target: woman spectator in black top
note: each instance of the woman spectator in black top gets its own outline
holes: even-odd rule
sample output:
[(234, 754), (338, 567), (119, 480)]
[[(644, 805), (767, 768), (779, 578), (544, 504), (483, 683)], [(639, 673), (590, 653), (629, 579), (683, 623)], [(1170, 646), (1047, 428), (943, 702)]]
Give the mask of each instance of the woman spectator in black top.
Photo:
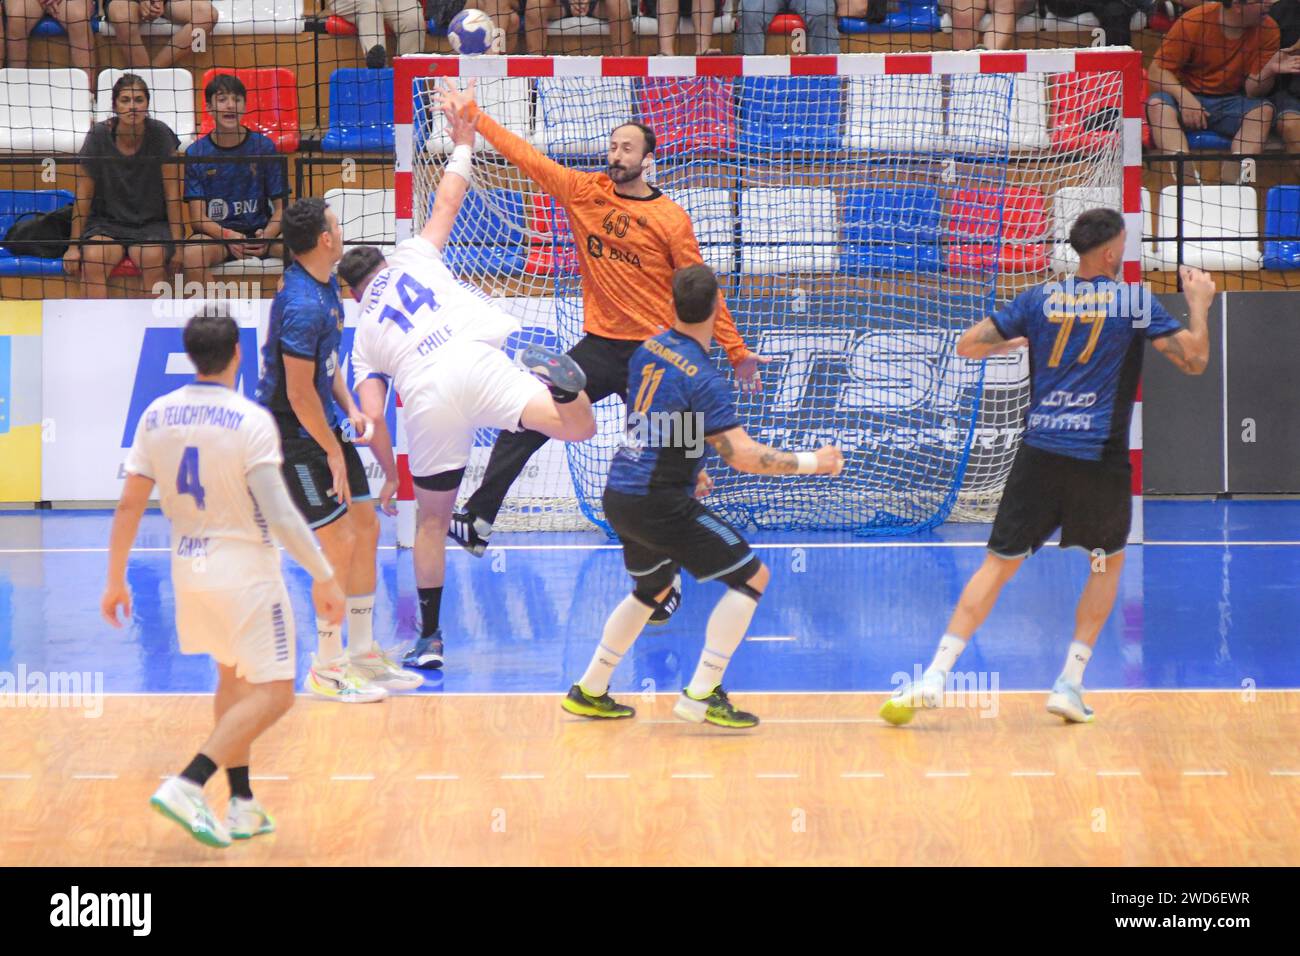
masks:
[(166, 161), (178, 155), (179, 140), (165, 123), (148, 117), (149, 91), (142, 77), (126, 73), (113, 85), (112, 100), (115, 116), (92, 126), (82, 148), (72, 229), (72, 244), (64, 258), (66, 272), (82, 277), (86, 298), (107, 298), (107, 277), (126, 255), (141, 269), (143, 291), (149, 295), (154, 285), (181, 271), (180, 242), (184, 232), (180, 165)]

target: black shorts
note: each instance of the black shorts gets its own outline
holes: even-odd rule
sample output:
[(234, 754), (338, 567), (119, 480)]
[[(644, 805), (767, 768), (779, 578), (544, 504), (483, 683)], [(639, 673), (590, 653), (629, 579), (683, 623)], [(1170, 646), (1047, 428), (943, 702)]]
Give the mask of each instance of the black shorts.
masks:
[(587, 333), (566, 353), (582, 370), (588, 379), (584, 390), (593, 405), (610, 395), (617, 395), (626, 402), (630, 359), (643, 342), (611, 339)]
[(603, 498), (605, 515), (622, 543), (625, 566), (633, 578), (641, 578), (671, 566), (672, 573), (683, 567), (697, 580), (702, 582), (734, 576), (743, 583), (756, 571), (759, 561), (738, 531), (694, 498), (679, 492), (632, 495), (606, 489)]
[(121, 245), (127, 253), (132, 246), (162, 245), (166, 259), (170, 260), (176, 250), (169, 224), (165, 222), (156, 222), (138, 226), (89, 217), (82, 231), (82, 239), (101, 238), (109, 238)]
[[(340, 499), (326, 493), (333, 484), (326, 453), (313, 438), (282, 438), (283, 465), (282, 470), (291, 498), (310, 527), (315, 529), (329, 525), (344, 515), (347, 509)], [(371, 495), (369, 483), (364, 466), (354, 444), (341, 440), (347, 471), (349, 489), (354, 502), (370, 500)], [(335, 429), (335, 436), (341, 438), (341, 430)]]
[(1057, 528), (1061, 529), (1060, 548), (1077, 547), (1112, 555), (1125, 549), (1131, 522), (1131, 467), (1127, 460), (1091, 461), (1051, 453), (1023, 444), (1015, 458), (992, 529), (987, 549), (1002, 557), (1021, 557), (1036, 552)]

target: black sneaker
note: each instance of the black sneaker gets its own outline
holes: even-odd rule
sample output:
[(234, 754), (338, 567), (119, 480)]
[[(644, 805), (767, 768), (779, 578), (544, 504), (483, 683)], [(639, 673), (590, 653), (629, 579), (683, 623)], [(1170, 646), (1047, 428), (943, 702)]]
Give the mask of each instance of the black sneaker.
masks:
[(738, 710), (730, 701), (728, 695), (722, 687), (718, 685), (710, 695), (702, 699), (693, 698), (685, 688), (673, 710), (674, 715), (682, 719), (697, 723), (704, 722), (731, 729), (746, 729), (756, 726), (759, 722), (759, 718), (753, 714)]
[(572, 402), (586, 386), (586, 375), (574, 360), (567, 355), (534, 345), (530, 345), (520, 350), (515, 359), (516, 363), (547, 385), (553, 398), (560, 404)]
[(376, 45), (369, 50), (366, 55), (366, 66), (371, 69), (382, 69), (386, 66), (387, 60), (387, 53), (386, 48), (382, 45)]
[(486, 551), (492, 528), (491, 523), (479, 518), (468, 512), (453, 512), (447, 535), (458, 543), (464, 549), (476, 557), (481, 557)]
[(598, 697), (587, 694), (579, 685), (575, 683), (560, 704), (564, 710), (575, 715), (600, 719), (612, 719), (629, 718), (635, 715), (635, 708), (617, 703), (608, 693)]

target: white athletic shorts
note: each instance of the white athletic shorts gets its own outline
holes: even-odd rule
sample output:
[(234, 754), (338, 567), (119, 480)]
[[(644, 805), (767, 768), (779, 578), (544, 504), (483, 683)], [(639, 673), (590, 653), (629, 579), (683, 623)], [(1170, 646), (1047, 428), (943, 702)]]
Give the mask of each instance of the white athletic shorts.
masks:
[(177, 590), (176, 595), (176, 619), (180, 648), (183, 654), (207, 654), (223, 666), (235, 667), (237, 676), (252, 683), (295, 679), (295, 636), (291, 604), (283, 580), (254, 582), (236, 590)]
[(520, 420), (525, 407), (536, 395), (548, 393), (547, 386), (530, 373), (516, 365), (499, 349), (483, 342), (466, 342), (437, 363), (425, 383), (410, 396), (403, 395), (410, 473), (417, 478), (426, 478), (464, 468), (468, 463), (476, 428), (493, 428), (514, 431), (520, 429)]

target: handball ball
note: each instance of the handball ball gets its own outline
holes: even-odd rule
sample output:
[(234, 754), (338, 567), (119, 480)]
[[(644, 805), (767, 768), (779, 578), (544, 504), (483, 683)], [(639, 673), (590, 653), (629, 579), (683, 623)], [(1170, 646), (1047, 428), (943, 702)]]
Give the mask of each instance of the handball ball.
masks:
[(448, 40), (453, 50), (460, 55), (480, 55), (490, 51), (494, 32), (494, 22), (486, 13), (477, 9), (466, 9), (457, 14), (448, 26)]

